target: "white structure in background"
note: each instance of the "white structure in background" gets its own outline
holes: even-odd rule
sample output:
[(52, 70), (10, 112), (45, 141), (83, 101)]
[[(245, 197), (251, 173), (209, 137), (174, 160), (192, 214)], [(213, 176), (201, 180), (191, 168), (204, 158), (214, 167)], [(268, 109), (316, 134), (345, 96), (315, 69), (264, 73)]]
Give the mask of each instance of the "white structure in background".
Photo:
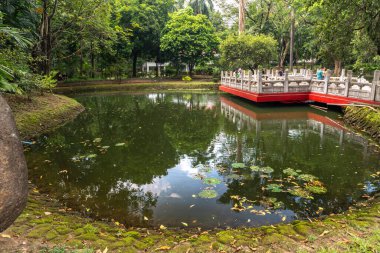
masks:
[(142, 66), (142, 72), (149, 73), (156, 70), (157, 67), (159, 75), (161, 75), (161, 71), (167, 69), (165, 68), (171, 64), (169, 63), (163, 63), (149, 62), (145, 62)]
[[(166, 70), (166, 66), (167, 67), (171, 64), (169, 63), (163, 63), (149, 62), (145, 62), (142, 66), (142, 72), (147, 73), (154, 72), (158, 67), (158, 75), (161, 76), (161, 72)], [(185, 72), (189, 72), (189, 68), (187, 64), (183, 67), (182, 71)]]

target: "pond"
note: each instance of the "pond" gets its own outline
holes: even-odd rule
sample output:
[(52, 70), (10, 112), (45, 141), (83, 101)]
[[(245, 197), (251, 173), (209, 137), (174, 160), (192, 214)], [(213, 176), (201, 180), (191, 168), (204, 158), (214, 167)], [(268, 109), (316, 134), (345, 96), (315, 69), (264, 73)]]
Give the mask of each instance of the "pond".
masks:
[(86, 107), (86, 111), (72, 122), (46, 136), (42, 136), (26, 152), (31, 180), (41, 192), (50, 194), (71, 208), (91, 217), (110, 220), (129, 226), (152, 227), (199, 227), (206, 228), (268, 225), (300, 219), (306, 219), (343, 211), (358, 200), (379, 190), (380, 186), (378, 171), (380, 167), (379, 150), (366, 139), (346, 129), (340, 121), (338, 113), (320, 111), (305, 105), (255, 105), (245, 100), (221, 93), (172, 92), (130, 93), (79, 95), (75, 98)]

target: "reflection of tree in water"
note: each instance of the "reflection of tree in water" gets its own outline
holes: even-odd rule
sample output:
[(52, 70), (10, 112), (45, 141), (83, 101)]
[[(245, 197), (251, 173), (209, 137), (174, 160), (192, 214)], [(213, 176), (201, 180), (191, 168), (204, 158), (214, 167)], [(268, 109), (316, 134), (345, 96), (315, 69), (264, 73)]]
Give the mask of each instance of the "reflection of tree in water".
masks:
[[(158, 95), (153, 100), (143, 96), (132, 96), (90, 97), (82, 100), (87, 110), (75, 121), (60, 129), (46, 139), (28, 155), (30, 167), (36, 167), (31, 172), (32, 177), (42, 191), (58, 193), (60, 199), (64, 199), (72, 206), (76, 206), (82, 210), (89, 209), (92, 214), (103, 217), (112, 217), (129, 224), (138, 223), (143, 215), (148, 217), (152, 214), (151, 207), (155, 206), (158, 198), (151, 192), (146, 192), (140, 189), (140, 185), (151, 184), (154, 178), (167, 175), (167, 170), (178, 164), (179, 156), (187, 152), (198, 153), (204, 152), (217, 130), (217, 123), (212, 121), (215, 110), (205, 110), (204, 101), (200, 101), (202, 96), (191, 96), (191, 101), (180, 103), (181, 99), (169, 95), (163, 96)], [(103, 146), (110, 146), (103, 155)], [(124, 146), (114, 147), (118, 143), (125, 143)], [(97, 138), (102, 138), (99, 143), (92, 141)], [(86, 158), (91, 154), (97, 155), (93, 158)], [(176, 99), (178, 103), (172, 103)], [(203, 124), (198, 123), (203, 120)]]

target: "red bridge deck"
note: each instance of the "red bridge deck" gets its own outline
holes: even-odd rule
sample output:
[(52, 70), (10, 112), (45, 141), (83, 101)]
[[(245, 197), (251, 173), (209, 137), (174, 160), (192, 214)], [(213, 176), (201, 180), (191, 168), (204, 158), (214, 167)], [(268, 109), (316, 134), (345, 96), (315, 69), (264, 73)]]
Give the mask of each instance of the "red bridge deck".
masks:
[(365, 99), (360, 99), (356, 98), (339, 96), (340, 95), (325, 94), (311, 91), (301, 92), (296, 92), (264, 93), (257, 93), (249, 91), (221, 85), (219, 89), (222, 91), (244, 98), (258, 103), (263, 102), (302, 102), (311, 101), (329, 104), (342, 105), (357, 104), (380, 105), (380, 101), (373, 101)]

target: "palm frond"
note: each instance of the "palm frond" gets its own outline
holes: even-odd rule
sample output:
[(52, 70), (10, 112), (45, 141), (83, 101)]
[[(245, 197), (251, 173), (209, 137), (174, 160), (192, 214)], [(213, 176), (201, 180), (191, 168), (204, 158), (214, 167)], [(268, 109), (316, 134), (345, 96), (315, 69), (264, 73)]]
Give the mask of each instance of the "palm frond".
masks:
[(9, 26), (0, 25), (0, 34), (4, 34), (6, 36), (10, 37), (15, 40), (20, 47), (25, 48), (31, 45), (33, 45), (32, 44), (31, 40), (30, 40), (24, 36), (23, 32), (16, 28), (8, 27)]

